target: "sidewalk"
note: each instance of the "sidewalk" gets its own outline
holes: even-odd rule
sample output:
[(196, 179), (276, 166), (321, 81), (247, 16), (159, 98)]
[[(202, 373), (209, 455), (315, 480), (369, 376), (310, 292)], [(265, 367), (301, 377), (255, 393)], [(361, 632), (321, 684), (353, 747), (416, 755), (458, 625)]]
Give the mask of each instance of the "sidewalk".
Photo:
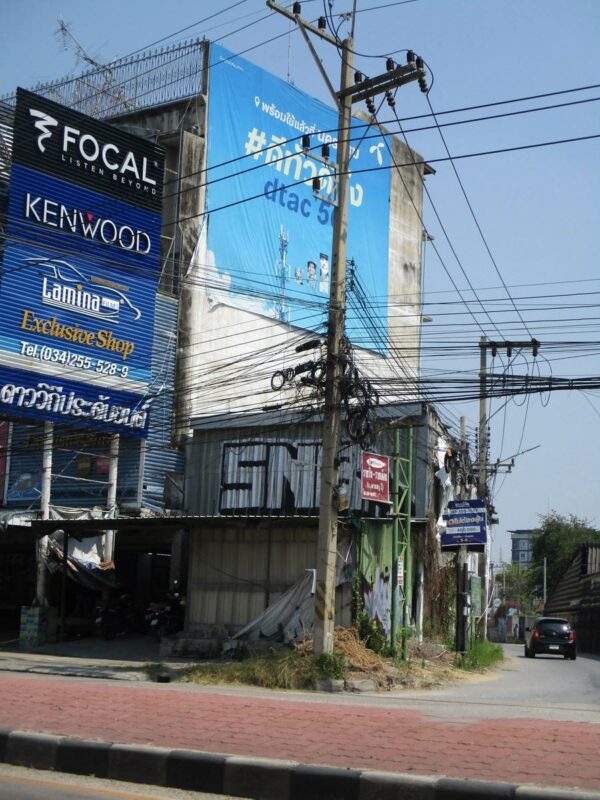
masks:
[(153, 637), (141, 635), (107, 641), (97, 638), (83, 638), (62, 643), (50, 644), (30, 650), (19, 650), (16, 641), (0, 644), (0, 671), (23, 672), (70, 677), (107, 678), (115, 680), (130, 680), (139, 681), (148, 680), (147, 665), (165, 664), (172, 673), (188, 668), (194, 662), (160, 657), (159, 644)]
[[(202, 757), (205, 770), (241, 770), (248, 778), (248, 769), (258, 769), (264, 758), (287, 763), (268, 767), (269, 776), (277, 772), (278, 781), (301, 774), (293, 770), (296, 764), (327, 765), (356, 771), (345, 775), (366, 780), (363, 770), (428, 777), (417, 794), (409, 795), (415, 799), (466, 796), (440, 793), (441, 777), (510, 783), (497, 797), (530, 797), (516, 786), (525, 784), (600, 791), (600, 725), (532, 719), (494, 719), (468, 723), (432, 720), (415, 711), (372, 703), (365, 696), (337, 701), (335, 696), (307, 693), (305, 700), (289, 699), (286, 693), (238, 689), (203, 688), (188, 684), (155, 684), (138, 679), (133, 682), (97, 681), (0, 672), (0, 727), (5, 731), (27, 731), (86, 740), (88, 748), (102, 753), (114, 767), (112, 777), (123, 776), (122, 765), (127, 762), (147, 776), (147, 769), (162, 770), (156, 782), (167, 781), (170, 763), (189, 763), (174, 750), (218, 755)], [(63, 762), (42, 761), (46, 768), (63, 768), (65, 747), (75, 746), (55, 738), (28, 739), (12, 733), (13, 738), (0, 735), (0, 746), (14, 763), (31, 762), (31, 753), (63, 753)], [(6, 669), (17, 656), (1, 653), (0, 669)], [(134, 749), (112, 748), (109, 760), (108, 747), (100, 743), (132, 745)], [(362, 797), (397, 797), (401, 794), (362, 793)], [(274, 798), (289, 798), (278, 782)], [(144, 746), (163, 748), (150, 758)], [(338, 797), (358, 797), (353, 790)], [(220, 756), (239, 756), (246, 760), (227, 759)], [(332, 800), (337, 794), (322, 794)], [(19, 761), (20, 753), (30, 753)]]

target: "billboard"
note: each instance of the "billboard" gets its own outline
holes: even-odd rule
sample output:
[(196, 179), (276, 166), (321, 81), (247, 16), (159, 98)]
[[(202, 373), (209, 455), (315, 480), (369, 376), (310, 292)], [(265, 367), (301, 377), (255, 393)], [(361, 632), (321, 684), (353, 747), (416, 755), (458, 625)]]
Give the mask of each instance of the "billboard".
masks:
[(73, 423), (142, 436), (147, 433), (156, 288), (159, 280), (163, 155), (161, 148), (26, 91), (18, 89), (9, 203), (8, 240), (5, 248), (0, 286), (0, 358), (0, 410), (11, 415)]
[[(322, 143), (331, 145), (331, 162), (336, 163), (337, 112), (317, 100), (217, 45), (211, 45), (207, 198), (208, 224), (206, 269), (211, 271), (211, 291), (214, 302), (233, 306), (310, 330), (319, 330), (324, 322), (329, 295), (332, 240), (333, 206), (325, 200), (335, 198), (334, 167), (323, 164), (302, 148), (302, 134), (310, 134), (313, 151), (320, 154)], [(368, 297), (380, 299), (377, 324), (385, 331), (387, 318), (389, 202), (390, 196), (389, 152), (383, 137), (376, 128), (365, 129), (365, 123), (354, 119), (352, 132), (347, 257), (355, 261), (355, 272)], [(382, 339), (362, 315), (349, 308), (347, 326), (350, 337), (359, 345), (383, 352)], [(320, 197), (313, 194), (312, 179), (321, 176)]]

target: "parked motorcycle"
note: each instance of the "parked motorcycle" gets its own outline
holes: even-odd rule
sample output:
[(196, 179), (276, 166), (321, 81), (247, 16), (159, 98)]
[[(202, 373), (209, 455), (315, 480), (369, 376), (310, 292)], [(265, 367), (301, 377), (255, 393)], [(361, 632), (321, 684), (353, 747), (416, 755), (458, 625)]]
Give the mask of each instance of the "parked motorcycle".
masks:
[(177, 591), (168, 593), (166, 601), (160, 602), (151, 602), (145, 613), (145, 626), (146, 630), (160, 640), (163, 636), (173, 635), (183, 629), (184, 622), (185, 604), (185, 598), (181, 597), (179, 593)]
[(104, 639), (108, 640), (112, 640), (119, 636), (125, 636), (135, 631), (136, 625), (136, 612), (128, 595), (121, 595), (117, 601), (105, 606), (97, 606), (96, 624)]

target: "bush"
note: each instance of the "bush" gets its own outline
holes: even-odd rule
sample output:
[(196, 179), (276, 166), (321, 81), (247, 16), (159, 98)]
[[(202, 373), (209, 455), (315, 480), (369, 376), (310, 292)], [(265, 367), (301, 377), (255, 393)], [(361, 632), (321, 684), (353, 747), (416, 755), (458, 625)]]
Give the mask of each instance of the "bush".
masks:
[(504, 658), (503, 650), (501, 646), (486, 640), (477, 640), (472, 642), (466, 654), (464, 655), (457, 655), (455, 665), (459, 668), (465, 670), (479, 670), (489, 668)]
[(323, 653), (316, 658), (315, 664), (320, 677), (334, 679), (344, 679), (347, 668), (347, 660), (345, 655), (337, 650), (332, 653)]
[(371, 618), (367, 613), (363, 612), (357, 616), (356, 625), (359, 636), (364, 642), (365, 646), (372, 650), (379, 655), (385, 655), (389, 654), (390, 648), (390, 643), (385, 633), (376, 620)]

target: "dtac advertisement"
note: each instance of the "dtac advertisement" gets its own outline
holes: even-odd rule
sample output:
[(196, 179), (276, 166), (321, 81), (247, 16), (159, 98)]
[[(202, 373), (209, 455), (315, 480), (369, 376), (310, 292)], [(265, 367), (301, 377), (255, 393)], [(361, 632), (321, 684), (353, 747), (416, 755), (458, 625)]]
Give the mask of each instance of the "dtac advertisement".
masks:
[[(209, 106), (207, 270), (213, 271), (214, 301), (313, 330), (322, 325), (329, 297), (334, 207), (325, 200), (336, 198), (335, 164), (337, 157), (337, 112), (304, 93), (217, 45), (211, 45), (211, 61)], [(387, 299), (389, 203), (390, 190), (389, 153), (383, 137), (357, 119), (352, 128), (347, 254), (355, 263), (355, 272), (367, 295), (383, 302)], [(349, 308), (348, 329), (357, 343), (381, 352), (381, 344), (374, 340), (372, 331)], [(329, 143), (331, 167), (310, 156), (312, 152), (321, 155), (321, 145)], [(313, 180), (320, 176), (320, 197), (313, 195)], [(302, 135), (310, 134), (310, 150), (303, 151)], [(386, 313), (382, 304), (378, 322), (386, 326)]]
[(0, 287), (0, 408), (4, 413), (93, 426), (103, 430), (144, 436), (147, 432), (155, 302), (160, 266), (160, 242), (163, 154), (155, 145), (19, 89), (9, 204), (8, 241), (5, 248)]

